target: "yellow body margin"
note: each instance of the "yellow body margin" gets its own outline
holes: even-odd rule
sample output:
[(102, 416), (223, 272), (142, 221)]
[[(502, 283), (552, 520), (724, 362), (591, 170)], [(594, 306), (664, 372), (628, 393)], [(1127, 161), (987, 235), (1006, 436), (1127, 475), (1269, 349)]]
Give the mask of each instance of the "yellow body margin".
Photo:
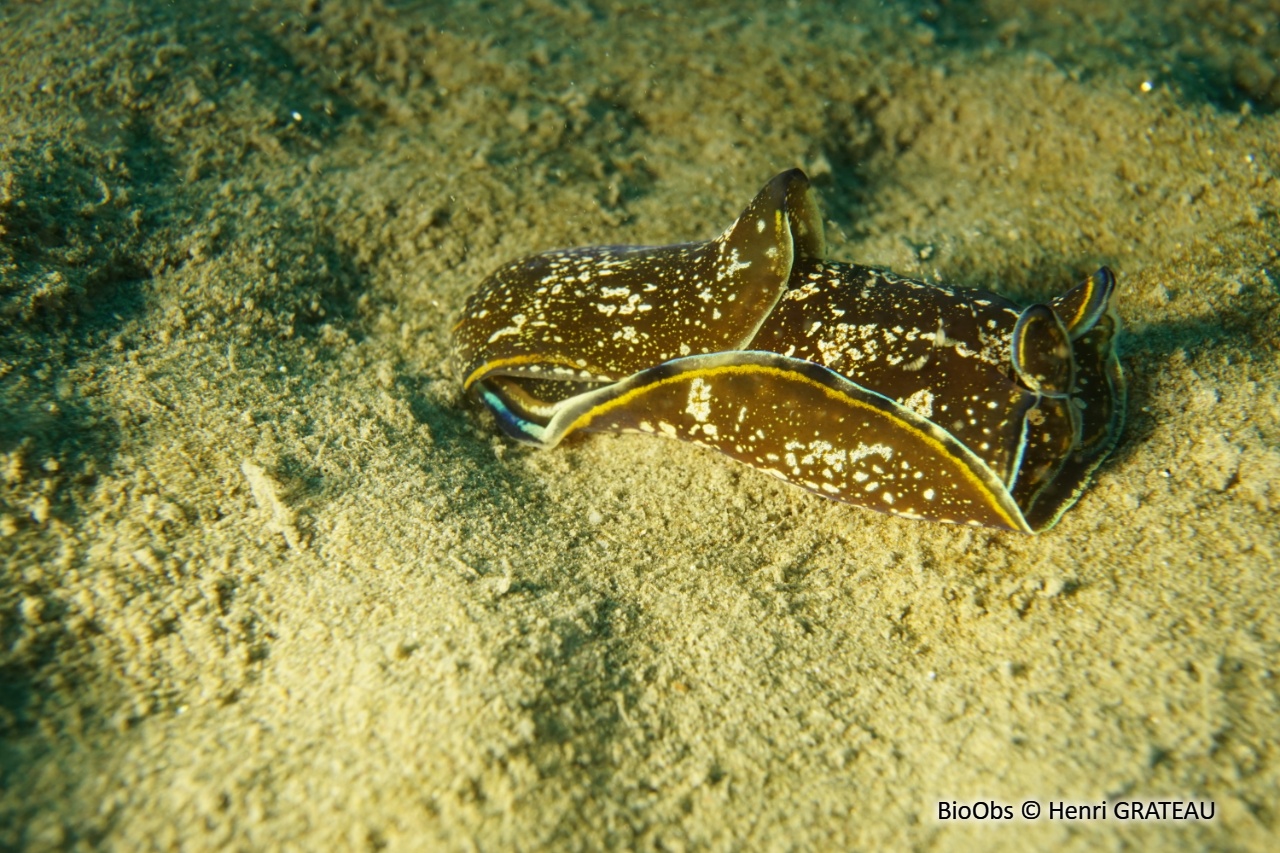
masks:
[[(831, 399), (887, 417), (893, 417), (890, 413), (814, 380), (797, 372), (764, 365), (727, 365), (729, 366), (695, 369), (640, 386), (583, 413), (565, 428), (560, 435), (565, 436), (585, 426), (602, 414), (622, 406), (639, 396), (659, 387), (696, 378), (728, 374), (763, 373), (799, 381), (819, 388)], [(1022, 517), (1013, 518), (1001, 504), (989, 485), (973, 472), (972, 462), (952, 453), (943, 443), (927, 433), (921, 433), (923, 438), (937, 453), (959, 464), (966, 479), (986, 496), (990, 507), (1014, 530), (1022, 532), (1033, 532)], [(905, 428), (916, 430), (916, 426), (907, 421), (895, 418)], [(986, 465), (974, 457), (978, 465)]]
[(1086, 315), (1088, 307), (1093, 304), (1094, 298), (1094, 294), (1098, 286), (1096, 282), (1095, 274), (1087, 279), (1089, 290), (1069, 321), (1064, 321), (1064, 325), (1069, 332), (1077, 326)]
[(594, 370), (590, 367), (581, 367), (577, 363), (536, 354), (526, 354), (486, 362), (474, 370), (466, 378), (463, 383), (463, 390), (467, 390), (477, 381), (485, 376), (502, 368), (536, 363), (552, 365), (561, 365), (580, 372), (589, 373), (595, 376), (605, 374), (605, 371)]

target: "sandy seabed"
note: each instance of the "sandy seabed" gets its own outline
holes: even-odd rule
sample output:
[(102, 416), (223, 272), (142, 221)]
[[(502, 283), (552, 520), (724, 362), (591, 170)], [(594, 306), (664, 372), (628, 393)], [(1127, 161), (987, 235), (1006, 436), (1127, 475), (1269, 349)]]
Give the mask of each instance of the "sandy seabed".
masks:
[[(1273, 850), (1280, 844), (1280, 595), (1280, 29), (1272, 2), (739, 3), (536, 0), (513, 4), (63, 2), (8, 4), (0, 32), (0, 849), (44, 849)], [(771, 174), (798, 164), (814, 178), (834, 257), (1037, 301), (1106, 263), (1116, 271), (1130, 399), (1126, 438), (1077, 505), (1051, 533), (1033, 537), (900, 520), (820, 499), (693, 446), (630, 436), (594, 436), (543, 454), (513, 447), (461, 397), (449, 336), (467, 294), (499, 262), (555, 246), (700, 240), (718, 233)], [(1214, 803), (1212, 821), (1121, 821), (1113, 804), (1130, 800)], [(938, 802), (1020, 804), (1042, 802), (1040, 820), (941, 821)], [(1049, 819), (1049, 802), (1113, 805), (1106, 820)]]

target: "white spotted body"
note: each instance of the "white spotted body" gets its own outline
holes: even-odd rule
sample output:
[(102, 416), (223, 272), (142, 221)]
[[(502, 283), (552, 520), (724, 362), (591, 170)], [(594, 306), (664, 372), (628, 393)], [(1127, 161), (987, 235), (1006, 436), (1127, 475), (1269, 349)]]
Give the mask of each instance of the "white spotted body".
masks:
[(607, 247), (546, 253), (502, 267), (471, 299), (455, 333), (468, 389), (496, 414), (505, 431), (521, 441), (549, 448), (574, 431), (631, 431), (675, 437), (715, 449), (815, 493), (901, 516), (1033, 532), (1049, 528), (1072, 503), (1117, 439), (1123, 415), (1124, 387), (1113, 344), (1119, 325), (1107, 308), (1115, 280), (1105, 268), (1053, 303), (1022, 309), (995, 294), (931, 285), (860, 266), (824, 260), (821, 227), (806, 177), (794, 169), (771, 180), (721, 238), (703, 243), (664, 247)]

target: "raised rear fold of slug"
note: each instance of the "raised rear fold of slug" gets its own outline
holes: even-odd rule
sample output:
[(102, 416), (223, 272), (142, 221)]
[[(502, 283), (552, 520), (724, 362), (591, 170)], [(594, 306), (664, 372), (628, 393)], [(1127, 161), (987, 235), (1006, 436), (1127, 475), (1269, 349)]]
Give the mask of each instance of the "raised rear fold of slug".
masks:
[(1114, 344), (1120, 325), (1109, 307), (1116, 280), (1105, 267), (1057, 299), (1024, 309), (993, 293), (927, 284), (881, 270), (825, 260), (821, 221), (808, 179), (793, 169), (770, 180), (723, 235), (711, 241), (658, 247), (611, 246), (549, 252), (509, 263), (490, 276), (470, 299), (454, 333), (467, 392), (490, 408), (508, 436), (546, 449), (578, 431), (632, 431), (678, 438), (711, 448), (821, 495), (896, 515), (1030, 532), (1049, 529), (1075, 500), (1120, 437), (1126, 395)]

